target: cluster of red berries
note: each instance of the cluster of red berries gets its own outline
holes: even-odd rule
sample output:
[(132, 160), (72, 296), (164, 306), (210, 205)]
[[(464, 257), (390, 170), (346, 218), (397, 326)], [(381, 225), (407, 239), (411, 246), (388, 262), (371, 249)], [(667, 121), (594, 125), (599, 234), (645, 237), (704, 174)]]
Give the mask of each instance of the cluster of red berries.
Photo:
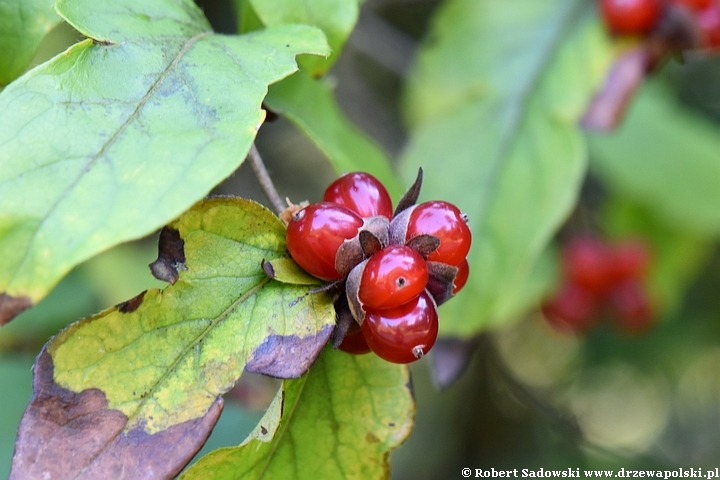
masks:
[(437, 306), (455, 295), (466, 283), (469, 271), (466, 258), (471, 242), (471, 233), (465, 216), (452, 204), (442, 201), (434, 201), (416, 204), (422, 179), (422, 173), (394, 211), (388, 191), (376, 178), (366, 173), (357, 172), (344, 175), (328, 187), (321, 202), (308, 205), (290, 219), (287, 231), (287, 245), (292, 258), (311, 275), (329, 281), (336, 294), (335, 301), (337, 324), (333, 337), (333, 344), (346, 352), (360, 354), (372, 351), (385, 360), (396, 363), (409, 363), (425, 355), (435, 343), (438, 330)]
[(611, 245), (593, 237), (578, 237), (565, 244), (562, 253), (563, 280), (560, 288), (551, 299), (543, 305), (542, 312), (549, 323), (559, 330), (578, 333), (586, 331), (596, 323), (602, 312), (606, 311), (620, 329), (632, 333), (644, 331), (651, 323), (653, 318), (653, 309), (644, 282), (650, 263), (650, 258), (647, 246), (636, 240), (628, 240)]
[(668, 24), (682, 24), (685, 32), (694, 39), (691, 46), (695, 48), (712, 49), (720, 49), (720, 2), (716, 0), (600, 0), (600, 10), (604, 21), (609, 30), (618, 35), (647, 36), (659, 31), (663, 22), (663, 18), (669, 18)]

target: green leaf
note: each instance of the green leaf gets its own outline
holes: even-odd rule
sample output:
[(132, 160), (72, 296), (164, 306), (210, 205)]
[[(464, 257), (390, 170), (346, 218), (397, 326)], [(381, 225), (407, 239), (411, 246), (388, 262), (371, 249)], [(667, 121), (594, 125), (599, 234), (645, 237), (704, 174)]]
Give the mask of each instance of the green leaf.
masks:
[[(46, 345), (35, 368), (35, 395), (21, 425), (13, 468), (29, 477), (60, 471), (67, 477), (81, 471), (108, 471), (122, 467), (129, 478), (151, 468), (158, 472), (177, 473), (198, 450), (213, 427), (222, 405), (221, 395), (231, 388), (244, 369), (283, 378), (297, 378), (311, 366), (327, 341), (336, 321), (332, 302), (327, 294), (308, 294), (308, 286), (286, 285), (269, 279), (261, 267), (261, 261), (287, 257), (284, 226), (276, 216), (255, 202), (232, 197), (218, 197), (200, 202), (167, 228), (176, 236), (170, 243), (167, 235), (161, 237), (159, 260), (177, 271), (177, 282), (163, 290), (151, 289), (126, 302), (70, 326)], [(78, 409), (91, 411), (96, 421), (75, 424), (62, 420)], [(72, 451), (72, 460), (61, 466), (54, 459), (67, 456)], [(46, 454), (40, 459), (33, 453), (40, 447)], [(174, 447), (174, 455), (159, 454)]]
[(0, 0), (0, 64), (0, 87), (7, 85), (26, 70), (38, 49), (43, 38), (60, 20), (53, 7), (55, 0)]
[(469, 257), (471, 275), (463, 293), (441, 308), (441, 335), (468, 337), (489, 326), (515, 319), (518, 305), (530, 304), (533, 289), (527, 286), (535, 262), (575, 202), (586, 164), (586, 145), (576, 123), (610, 59), (609, 45), (603, 30), (594, 17), (594, 3), (581, 0), (562, 0), (539, 2), (530, 0), (496, 1), (455, 0), (446, 4), (437, 16), (430, 42), (422, 48), (406, 95), (406, 111), (413, 126), (410, 144), (401, 161), (406, 178), (412, 178), (420, 165), (425, 169), (423, 197), (451, 201), (468, 214), (474, 242)]
[(245, 33), (261, 29), (264, 27), (261, 20), (260, 20), (250, 4), (250, 0), (233, 0), (236, 12), (236, 17), (238, 25), (238, 33)]
[(678, 227), (715, 236), (720, 235), (720, 190), (717, 183), (720, 176), (720, 131), (717, 124), (681, 106), (670, 91), (657, 82), (650, 82), (639, 91), (622, 125), (614, 134), (606, 136), (594, 135), (590, 137), (591, 168), (612, 188), (646, 206), (662, 220)]
[(322, 32), (307, 26), (283, 26), (242, 36), (214, 35), (198, 8), (189, 0), (101, 2), (87, 0), (61, 1), (56, 5), (62, 17), (89, 38), (14, 82), (0, 94), (0, 206), (0, 306), (21, 302), (26, 306), (37, 301), (75, 265), (116, 244), (148, 234), (182, 213), (241, 164), (265, 115), (260, 106), (270, 84), (296, 71), (294, 56), (302, 52), (328, 53)]
[[(249, 479), (268, 478), (297, 479), (315, 478), (340, 479), (374, 479), (387, 478), (389, 471), (388, 454), (407, 437), (411, 428), (414, 409), (407, 367), (388, 363), (373, 355), (354, 356), (327, 348), (305, 377), (284, 382), (284, 412), (274, 437), (250, 438), (241, 446), (217, 450), (201, 459), (183, 475), (181, 479)], [(262, 419), (259, 426), (263, 429), (274, 417)]]
[(378, 146), (362, 133), (347, 119), (338, 106), (329, 87), (320, 80), (314, 80), (303, 72), (299, 72), (272, 86), (265, 101), (270, 108), (284, 115), (302, 131), (325, 153), (337, 172), (366, 171), (377, 177), (386, 187), (392, 196), (397, 199), (404, 191), (404, 186), (392, 169), (389, 158)]
[(249, 0), (254, 12), (266, 27), (290, 24), (303, 24), (318, 27), (325, 33), (332, 51), (329, 57), (325, 59), (317, 57), (301, 57), (298, 62), (302, 69), (314, 77), (322, 76), (337, 59), (345, 42), (353, 29), (358, 18), (359, 12), (358, 0)]
[(662, 313), (666, 317), (672, 316), (680, 306), (686, 290), (704, 266), (712, 250), (713, 242), (705, 236), (691, 231), (679, 229), (664, 222), (646, 207), (622, 197), (612, 197), (603, 206), (602, 217), (603, 231), (612, 237), (623, 239), (637, 237), (648, 244), (651, 251), (652, 261), (647, 283), (651, 295)]

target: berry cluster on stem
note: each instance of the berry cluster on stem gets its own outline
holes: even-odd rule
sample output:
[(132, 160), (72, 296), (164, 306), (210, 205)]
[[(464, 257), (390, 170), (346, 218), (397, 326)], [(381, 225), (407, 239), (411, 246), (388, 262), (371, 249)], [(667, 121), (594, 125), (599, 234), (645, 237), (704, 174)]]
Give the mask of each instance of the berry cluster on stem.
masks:
[(599, 0), (600, 13), (606, 26), (613, 34), (623, 36), (652, 37), (665, 41), (680, 49), (692, 48), (696, 49), (715, 50), (720, 49), (720, 1), (716, 0)]
[(287, 244), (291, 257), (309, 274), (329, 282), (328, 288), (334, 291), (337, 323), (332, 340), (334, 346), (349, 353), (360, 354), (372, 351), (385, 360), (396, 363), (410, 363), (427, 354), (435, 342), (438, 331), (437, 307), (457, 294), (467, 282), (469, 267), (466, 257), (470, 249), (471, 235), (465, 215), (454, 205), (443, 201), (433, 201), (416, 204), (422, 181), (422, 169), (416, 181), (399, 202), (394, 211), (388, 191), (375, 177), (363, 172), (348, 173), (339, 178), (326, 189), (322, 202), (311, 204), (294, 214), (287, 226)]
[(653, 307), (644, 282), (650, 263), (650, 256), (647, 247), (638, 240), (631, 240), (610, 244), (591, 236), (575, 237), (565, 245), (562, 252), (562, 265), (563, 277), (560, 288), (554, 294), (542, 307), (542, 311), (547, 321), (558, 330), (577, 333), (585, 332), (595, 325), (604, 311), (622, 331), (632, 333), (644, 332), (651, 324), (653, 319)]

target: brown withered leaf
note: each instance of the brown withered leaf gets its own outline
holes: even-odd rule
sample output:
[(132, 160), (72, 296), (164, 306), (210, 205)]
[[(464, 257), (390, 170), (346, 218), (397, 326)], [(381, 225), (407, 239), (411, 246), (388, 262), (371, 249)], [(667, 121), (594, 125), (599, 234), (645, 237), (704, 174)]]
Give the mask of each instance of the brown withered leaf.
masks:
[[(179, 473), (206, 441), (223, 408), (223, 398), (217, 397), (204, 416), (179, 424), (151, 435), (140, 428), (124, 431), (129, 418), (119, 410), (109, 409), (105, 395), (98, 388), (76, 393), (61, 387), (54, 381), (52, 357), (43, 349), (34, 368), (34, 396), (20, 423), (10, 477), (11, 480), (53, 478), (95, 479), (100, 478), (125, 479), (146, 479), (171, 478)], [(44, 444), (38, 445), (38, 438), (44, 438)]]
[(5, 293), (0, 293), (0, 326), (4, 325), (21, 313), (32, 306), (32, 301), (27, 297), (18, 297), (9, 295)]
[[(204, 442), (220, 413), (221, 396), (229, 390), (245, 369), (278, 377), (298, 377), (307, 371), (329, 339), (335, 323), (330, 295), (326, 292), (311, 294), (309, 285), (283, 283), (268, 277), (261, 264), (286, 258), (285, 228), (274, 214), (255, 202), (233, 197), (216, 197), (199, 202), (166, 229), (183, 242), (184, 269), (178, 269), (178, 279), (163, 290), (150, 289), (129, 300), (71, 325), (48, 342), (35, 368), (35, 397), (26, 412), (17, 443), (12, 478), (70, 477), (75, 478), (167, 478), (176, 474)], [(289, 266), (280, 262), (278, 268), (286, 277)], [(169, 263), (176, 263), (177, 254), (166, 255)]]

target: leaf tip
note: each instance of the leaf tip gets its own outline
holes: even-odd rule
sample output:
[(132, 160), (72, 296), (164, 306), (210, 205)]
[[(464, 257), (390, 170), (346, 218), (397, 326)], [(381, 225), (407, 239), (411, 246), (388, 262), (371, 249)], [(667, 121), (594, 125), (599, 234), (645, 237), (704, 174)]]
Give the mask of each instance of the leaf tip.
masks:
[(0, 293), (0, 326), (1, 326), (7, 323), (24, 311), (30, 308), (33, 304), (29, 297), (23, 296), (13, 296), (3, 292), (4, 293)]

